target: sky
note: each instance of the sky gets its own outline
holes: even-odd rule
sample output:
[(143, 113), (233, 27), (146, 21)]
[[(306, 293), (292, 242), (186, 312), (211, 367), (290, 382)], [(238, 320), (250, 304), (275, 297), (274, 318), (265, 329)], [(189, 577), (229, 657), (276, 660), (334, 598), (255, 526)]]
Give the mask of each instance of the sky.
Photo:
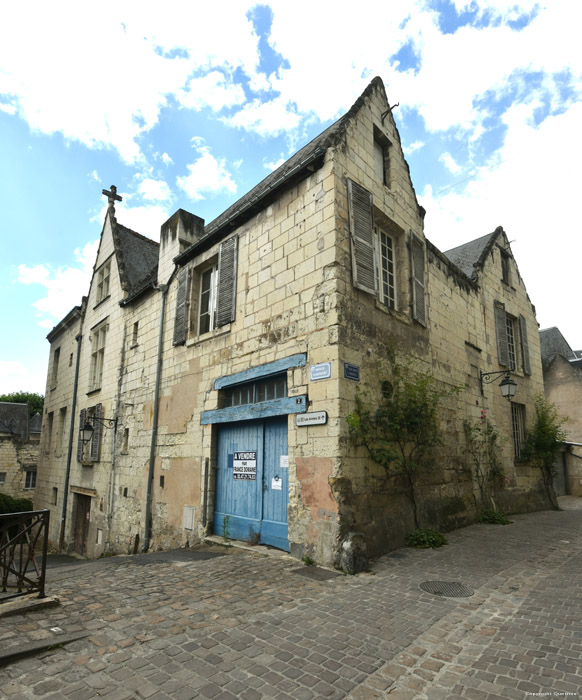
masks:
[(121, 2), (113, 4), (31, 0), (4, 4), (0, 26), (0, 278), (0, 394), (16, 391), (44, 393), (49, 352), (46, 335), (87, 293), (106, 207), (102, 191), (114, 183), (124, 200), (116, 206), (118, 222), (158, 241), (160, 226), (179, 207), (210, 221), (351, 107), (373, 77), (379, 75), (386, 86), (418, 199), (427, 211), (424, 233), (442, 252), (504, 226), (542, 329), (557, 325), (573, 348), (582, 350), (582, 332), (576, 301), (582, 249), (581, 224), (577, 214), (582, 156), (582, 54), (579, 37), (582, 8), (580, 0), (389, 0), (361, 0), (347, 11), (338, 2), (215, 0), (212, 4), (182, 0)]

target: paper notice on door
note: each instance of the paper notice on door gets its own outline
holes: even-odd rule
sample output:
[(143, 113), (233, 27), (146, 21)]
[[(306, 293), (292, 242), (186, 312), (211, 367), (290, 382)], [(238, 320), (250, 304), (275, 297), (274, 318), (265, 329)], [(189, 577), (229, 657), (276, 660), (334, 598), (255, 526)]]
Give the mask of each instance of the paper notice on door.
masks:
[(283, 468), (288, 468), (289, 466), (289, 456), (287, 455), (281, 455), (280, 458), (280, 467)]
[(275, 478), (272, 478), (271, 486), (272, 490), (282, 490), (282, 479), (278, 477), (273, 477)]

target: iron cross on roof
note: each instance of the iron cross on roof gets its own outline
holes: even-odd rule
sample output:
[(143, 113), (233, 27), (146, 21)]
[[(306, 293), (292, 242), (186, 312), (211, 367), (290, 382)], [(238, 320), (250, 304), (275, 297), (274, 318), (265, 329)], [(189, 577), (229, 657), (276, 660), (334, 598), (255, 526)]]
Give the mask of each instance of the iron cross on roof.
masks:
[(108, 208), (111, 209), (113, 214), (115, 213), (115, 201), (122, 201), (122, 197), (117, 194), (117, 188), (114, 184), (110, 187), (110, 191), (103, 189), (102, 194), (108, 197)]

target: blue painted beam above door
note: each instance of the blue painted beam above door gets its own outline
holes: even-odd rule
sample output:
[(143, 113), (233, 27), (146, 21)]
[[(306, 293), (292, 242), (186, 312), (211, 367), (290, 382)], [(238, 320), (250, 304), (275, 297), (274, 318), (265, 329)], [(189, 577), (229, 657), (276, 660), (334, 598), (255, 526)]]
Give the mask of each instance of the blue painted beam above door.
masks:
[(206, 411), (201, 413), (201, 424), (203, 425), (260, 419), (274, 416), (301, 413), (305, 413), (307, 409), (307, 395), (297, 396), (275, 399), (257, 403)]
[(220, 390), (235, 385), (279, 374), (291, 368), (298, 367), (302, 367), (306, 365), (306, 353), (300, 353), (255, 367), (250, 368), (234, 374), (221, 377), (215, 380), (214, 385), (214, 390)]

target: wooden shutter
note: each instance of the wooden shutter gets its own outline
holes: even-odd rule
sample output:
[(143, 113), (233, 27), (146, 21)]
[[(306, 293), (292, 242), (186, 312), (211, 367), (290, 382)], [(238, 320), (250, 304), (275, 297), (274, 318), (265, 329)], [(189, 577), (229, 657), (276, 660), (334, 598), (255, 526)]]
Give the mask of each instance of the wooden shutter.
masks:
[[(100, 448), (101, 442), (102, 424), (100, 420), (94, 420), (92, 423), (93, 427), (93, 433), (91, 441), (90, 460), (93, 462), (98, 462), (100, 458)], [(96, 404), (94, 411), (94, 419), (100, 419), (102, 416), (102, 404)]]
[(79, 428), (78, 442), (77, 449), (77, 461), (81, 462), (83, 458), (83, 452), (84, 446), (81, 437), (81, 431), (85, 424), (86, 420), (86, 415), (87, 413), (85, 408), (80, 411)]
[(524, 316), (520, 314), (519, 319), (520, 324), (521, 346), (522, 356), (523, 370), (525, 375), (531, 375), (531, 370), (529, 348), (527, 334), (526, 320)]
[(376, 296), (377, 292), (377, 284), (376, 261), (373, 226), (373, 201), (371, 193), (348, 178), (347, 182), (348, 190), (349, 222), (350, 226), (352, 259), (352, 274), (354, 286)]
[(411, 231), (410, 238), (410, 256), (411, 278), (412, 302), (412, 318), (416, 320), (424, 326), (426, 326), (425, 276), (425, 254), (423, 241), (416, 236)]
[(499, 301), (495, 301), (494, 308), (496, 332), (498, 355), (499, 364), (506, 367), (510, 366), (509, 352), (507, 332), (507, 322), (505, 309), (505, 305)]
[(216, 326), (219, 327), (234, 321), (236, 305), (237, 250), (238, 246), (238, 237), (234, 236), (221, 243), (219, 251), (218, 268), (216, 318)]
[(184, 266), (178, 274), (178, 284), (175, 319), (174, 328), (173, 345), (181, 345), (185, 344), (187, 335), (187, 320), (188, 302), (190, 287), (190, 268)]

